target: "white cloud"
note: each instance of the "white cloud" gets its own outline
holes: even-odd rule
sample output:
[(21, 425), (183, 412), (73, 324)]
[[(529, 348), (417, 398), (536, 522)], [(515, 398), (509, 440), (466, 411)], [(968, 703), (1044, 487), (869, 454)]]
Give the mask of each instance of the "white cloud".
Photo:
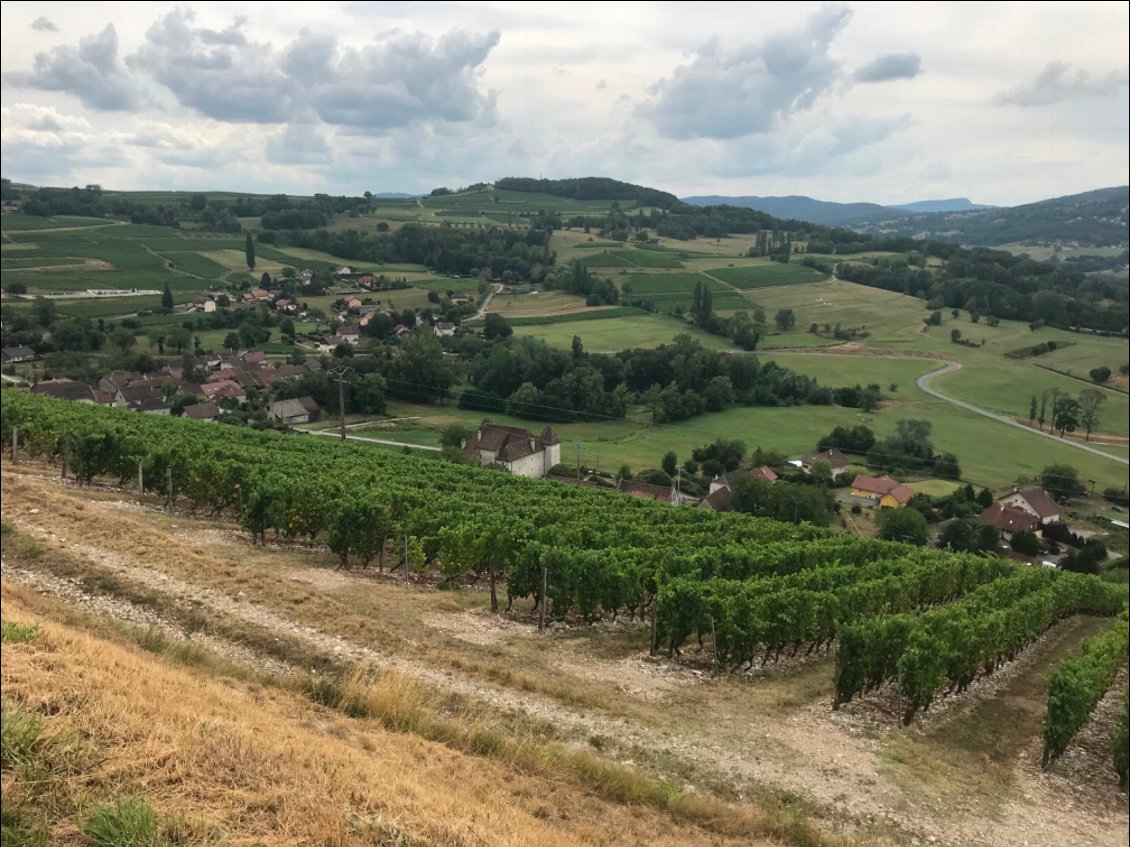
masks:
[(1128, 83), (1127, 71), (1113, 71), (1094, 79), (1090, 73), (1082, 69), (1073, 69), (1062, 61), (1050, 61), (1032, 81), (998, 93), (993, 98), (994, 103), (1000, 105), (1013, 105), (1029, 107), (1049, 105), (1078, 98), (1117, 95)]
[(808, 109), (839, 80), (840, 64), (828, 54), (832, 42), (850, 20), (851, 12), (846, 6), (827, 6), (812, 16), (797, 30), (773, 36), (762, 43), (728, 51), (715, 40), (699, 50), (690, 64), (677, 67), (671, 76), (656, 83), (650, 100), (640, 106), (637, 113), (651, 121), (662, 136), (669, 138), (735, 138), (754, 133), (768, 132), (791, 114)]
[(65, 92), (75, 95), (86, 106), (94, 109), (114, 111), (131, 111), (138, 108), (142, 101), (141, 93), (117, 57), (118, 39), (114, 24), (108, 24), (100, 33), (82, 38), (76, 48), (68, 45), (55, 47), (49, 52), (36, 53), (32, 72), (5, 74), (4, 81), (19, 87)]

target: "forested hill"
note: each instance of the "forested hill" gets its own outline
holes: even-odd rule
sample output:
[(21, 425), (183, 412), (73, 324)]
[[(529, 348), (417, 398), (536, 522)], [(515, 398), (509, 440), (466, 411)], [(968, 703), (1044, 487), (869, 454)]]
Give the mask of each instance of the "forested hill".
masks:
[(685, 197), (684, 202), (694, 206), (713, 206), (724, 205), (754, 209), (780, 219), (792, 219), (825, 225), (837, 225), (857, 218), (877, 216), (889, 216), (899, 214), (898, 210), (873, 203), (842, 203), (820, 200), (805, 196), (732, 196), (709, 195)]
[(655, 189), (602, 177), (586, 177), (555, 180), (512, 177), (496, 180), (495, 187), (502, 190), (548, 194), (582, 200), (622, 200), (635, 201), (637, 205), (671, 209), (683, 205), (675, 195)]
[(851, 221), (848, 225), (862, 232), (898, 236), (907, 236), (975, 245), (995, 245), (1030, 242), (1074, 242), (1090, 246), (1117, 246), (1126, 244), (1128, 236), (1128, 186), (1119, 186), (1051, 199), (1021, 206), (969, 212), (944, 212), (908, 215), (902, 211), (869, 216)]

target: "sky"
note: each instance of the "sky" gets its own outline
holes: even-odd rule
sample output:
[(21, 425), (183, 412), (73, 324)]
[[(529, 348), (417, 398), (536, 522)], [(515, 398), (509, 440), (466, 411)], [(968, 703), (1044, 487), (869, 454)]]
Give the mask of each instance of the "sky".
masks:
[(420, 193), (511, 176), (607, 176), (685, 195), (807, 195), (827, 200), (893, 203), (958, 196), (993, 205), (1013, 205), (1130, 182), (1130, 3), (1067, 3), (667, 3), (352, 2), (6, 3), (0, 5), (0, 170), (6, 178), (41, 185), (99, 185), (115, 189), (229, 190), (300, 194)]

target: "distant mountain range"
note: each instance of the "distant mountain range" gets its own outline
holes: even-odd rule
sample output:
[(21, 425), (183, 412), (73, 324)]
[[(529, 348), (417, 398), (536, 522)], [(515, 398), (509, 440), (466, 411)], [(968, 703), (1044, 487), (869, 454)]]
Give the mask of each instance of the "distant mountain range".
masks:
[(408, 199), (420, 196), (419, 194), (414, 194), (399, 192), (380, 192), (373, 195), (375, 197), (381, 199)]
[(845, 224), (852, 229), (867, 233), (914, 237), (990, 246), (1028, 242), (1075, 243), (1090, 246), (1110, 246), (1125, 245), (1130, 237), (1130, 220), (1128, 214), (1129, 187), (1121, 185), (1017, 206), (970, 211), (946, 211), (915, 214), (900, 210), (857, 218)]
[(683, 197), (685, 203), (701, 206), (723, 204), (752, 208), (785, 220), (799, 220), (827, 226), (838, 226), (872, 234), (913, 237), (987, 246), (1032, 242), (1077, 243), (1090, 246), (1125, 245), (1130, 236), (1127, 212), (1129, 188), (1121, 185), (1014, 207), (994, 207), (975, 204), (964, 198), (922, 201), (896, 206), (885, 206), (869, 203), (836, 203), (803, 196), (771, 197), (725, 196)]
[(965, 198), (920, 201), (908, 204), (888, 206), (868, 202), (844, 203), (818, 200), (810, 197), (795, 195), (775, 197), (707, 195), (681, 198), (686, 203), (699, 206), (718, 205), (728, 205), (751, 208), (785, 220), (798, 220), (830, 226), (845, 224), (861, 218), (888, 217), (894, 214), (910, 214), (940, 212), (964, 212), (988, 209), (993, 207), (976, 204)]

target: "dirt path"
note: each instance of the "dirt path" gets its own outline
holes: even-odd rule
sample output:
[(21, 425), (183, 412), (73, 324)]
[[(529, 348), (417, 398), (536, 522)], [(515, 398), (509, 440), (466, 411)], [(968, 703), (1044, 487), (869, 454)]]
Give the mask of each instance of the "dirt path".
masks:
[[(912, 729), (901, 731), (873, 725), (876, 703), (864, 701), (835, 714), (823, 696), (754, 725), (703, 712), (716, 691), (679, 684), (671, 722), (661, 726), (567, 706), (546, 696), (485, 683), (452, 670), (394, 654), (333, 632), (335, 621), (313, 627), (255, 588), (269, 571), (244, 565), (228, 552), (227, 571), (236, 581), (247, 575), (247, 592), (215, 585), (202, 566), (197, 577), (194, 563), (202, 554), (192, 520), (179, 515), (172, 529), (131, 503), (85, 499), (56, 480), (5, 472), (3, 512), (19, 531), (49, 544), (62, 545), (73, 555), (179, 603), (200, 603), (221, 616), (283, 634), (340, 661), (390, 668), (507, 713), (523, 713), (549, 722), (581, 743), (598, 736), (607, 740), (606, 752), (622, 760), (634, 760), (642, 750), (659, 760), (682, 762), (709, 784), (726, 784), (741, 793), (769, 788), (796, 794), (814, 805), (825, 825), (871, 836), (896, 830), (908, 834), (912, 842), (1025, 847), (1076, 844), (1122, 847), (1128, 835), (1125, 810), (1097, 809), (1080, 799), (1061, 809), (1054, 785), (1025, 761), (1016, 766), (1015, 787), (990, 818), (980, 806), (959, 802), (948, 804), (892, 778), (890, 748), (900, 737), (917, 738), (939, 732), (983, 699), (1035, 666), (1046, 651), (1074, 641), (1071, 626), (1056, 630), (1009, 669), (973, 687), (968, 696), (948, 700)], [(38, 585), (80, 604), (90, 603), (78, 586), (59, 586), (32, 561), (13, 571), (4, 563), (4, 577)], [(563, 673), (617, 675), (619, 665), (583, 655)], [(302, 579), (313, 591), (326, 590), (324, 568), (291, 568), (280, 580)], [(498, 627), (497, 618), (484, 614), (449, 615), (451, 626)], [(617, 661), (639, 673), (653, 672), (661, 665), (640, 655)], [(127, 617), (129, 604), (96, 606), (97, 613)], [(739, 684), (699, 678), (698, 685), (733, 686), (733, 696), (749, 696)], [(156, 532), (164, 533), (156, 555), (153, 550)], [(334, 582), (356, 578), (334, 572)], [(520, 636), (537, 640), (537, 633), (526, 631)]]

